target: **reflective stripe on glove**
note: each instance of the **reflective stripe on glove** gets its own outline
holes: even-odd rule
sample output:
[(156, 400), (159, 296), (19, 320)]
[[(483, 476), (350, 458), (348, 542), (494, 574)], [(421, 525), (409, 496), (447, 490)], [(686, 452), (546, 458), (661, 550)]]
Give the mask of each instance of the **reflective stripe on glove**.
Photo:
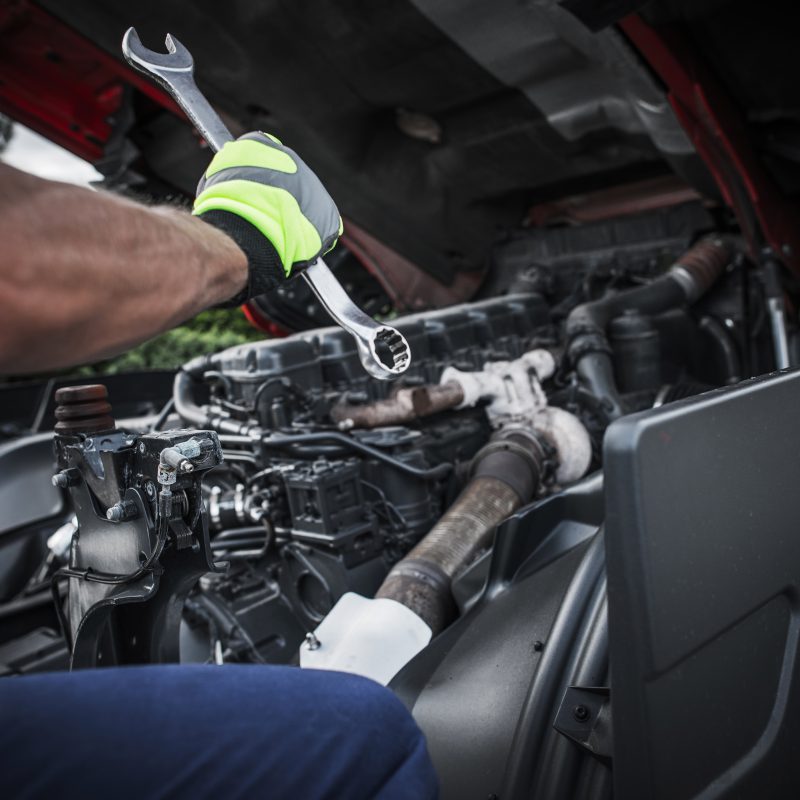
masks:
[(342, 232), (342, 222), (336, 205), (318, 178), (296, 153), (268, 134), (254, 131), (226, 144), (214, 157), (199, 183), (193, 213), (231, 236), (246, 254), (249, 266), (249, 286), (231, 302), (236, 304), (269, 290), (312, 263), (333, 248)]

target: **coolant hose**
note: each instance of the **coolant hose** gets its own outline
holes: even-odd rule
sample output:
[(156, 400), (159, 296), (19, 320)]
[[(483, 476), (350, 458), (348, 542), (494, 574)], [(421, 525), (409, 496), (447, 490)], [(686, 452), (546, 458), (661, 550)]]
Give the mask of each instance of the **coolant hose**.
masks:
[(194, 401), (194, 394), (192, 384), (193, 379), (188, 372), (181, 369), (176, 373), (173, 385), (173, 398), (175, 410), (181, 418), (192, 425), (202, 429), (208, 427), (208, 415)]
[(488, 545), (495, 527), (534, 497), (538, 490), (546, 453), (536, 435), (522, 429), (507, 429), (496, 435), (474, 458), (472, 477), (455, 502), (423, 539), (400, 561), (393, 567), (375, 597), (392, 599), (408, 607), (428, 624), (434, 635), (444, 629), (455, 614), (455, 606), (451, 591), (452, 580)]
[(611, 320), (628, 310), (634, 310), (646, 315), (657, 314), (697, 300), (714, 284), (724, 271), (731, 258), (732, 252), (730, 246), (720, 238), (703, 239), (687, 251), (665, 274), (648, 284), (577, 306), (569, 315), (566, 322), (567, 354), (582, 382), (603, 403), (610, 418), (615, 419), (624, 413), (621, 399), (616, 385), (610, 347), (606, 337), (606, 329)]

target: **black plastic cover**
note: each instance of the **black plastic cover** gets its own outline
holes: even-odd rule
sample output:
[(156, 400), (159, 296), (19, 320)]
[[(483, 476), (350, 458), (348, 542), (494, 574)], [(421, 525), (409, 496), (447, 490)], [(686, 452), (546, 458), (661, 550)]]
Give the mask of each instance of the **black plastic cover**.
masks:
[(620, 420), (608, 430), (605, 445), (607, 523), (606, 529), (616, 798), (797, 797), (800, 790), (800, 717), (800, 668), (797, 661), (799, 623), (797, 598), (800, 587), (800, 425), (800, 371), (765, 377)]
[[(430, 755), (438, 772), (442, 800), (500, 797), (509, 800), (525, 797), (554, 798), (581, 797), (576, 791), (532, 793), (539, 769), (552, 764), (541, 755), (549, 752), (549, 740), (562, 737), (551, 727), (560, 701), (570, 677), (564, 667), (577, 649), (587, 605), (596, 586), (597, 572), (588, 578), (581, 566), (602, 518), (602, 481), (598, 473), (556, 495), (521, 509), (498, 528), (492, 554), (474, 565), (467, 581), (480, 595), (466, 604), (469, 610), (402, 669), (389, 685), (413, 714), (425, 734)], [(553, 625), (567, 604), (573, 609), (569, 624)], [(579, 767), (571, 763), (568, 776), (559, 771), (574, 790)], [(460, 594), (464, 598), (463, 576)]]

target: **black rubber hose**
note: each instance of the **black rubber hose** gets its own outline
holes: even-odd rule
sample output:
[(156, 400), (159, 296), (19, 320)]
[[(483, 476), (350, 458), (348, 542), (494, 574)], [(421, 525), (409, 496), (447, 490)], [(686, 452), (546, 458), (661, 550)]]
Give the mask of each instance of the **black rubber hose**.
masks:
[(173, 385), (173, 399), (175, 409), (182, 419), (194, 426), (202, 429), (208, 427), (209, 419), (203, 409), (194, 402), (194, 394), (192, 384), (193, 379), (189, 373), (181, 369), (176, 374)]
[(604, 405), (609, 419), (614, 419), (625, 413), (615, 380), (610, 348), (606, 335), (607, 326), (611, 320), (628, 310), (635, 310), (646, 315), (657, 314), (695, 301), (707, 291), (722, 274), (732, 255), (730, 246), (721, 239), (705, 239), (695, 245), (675, 263), (667, 273), (648, 284), (577, 306), (568, 316), (566, 324), (567, 354), (582, 382)]
[(257, 434), (261, 428), (250, 423), (240, 422), (219, 414), (213, 414), (196, 404), (194, 396), (194, 385), (196, 369), (186, 369), (193, 362), (189, 362), (175, 376), (173, 387), (173, 399), (176, 411), (182, 418), (193, 426), (202, 429), (212, 429), (226, 434), (239, 435)]

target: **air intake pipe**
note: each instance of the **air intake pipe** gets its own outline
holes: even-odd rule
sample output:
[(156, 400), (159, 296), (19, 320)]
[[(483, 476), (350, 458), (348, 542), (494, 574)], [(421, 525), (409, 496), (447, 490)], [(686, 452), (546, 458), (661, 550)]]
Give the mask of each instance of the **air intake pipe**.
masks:
[(629, 310), (635, 310), (646, 315), (656, 314), (697, 301), (721, 276), (732, 256), (731, 246), (719, 238), (701, 240), (674, 264), (667, 273), (646, 285), (605, 297), (576, 307), (569, 315), (566, 323), (567, 355), (581, 380), (592, 393), (602, 401), (611, 420), (625, 414), (615, 381), (610, 347), (606, 335), (606, 329), (611, 320)]
[(473, 461), (472, 476), (456, 501), (424, 538), (400, 561), (393, 567), (375, 597), (394, 600), (406, 606), (424, 621), (435, 636), (451, 621), (456, 611), (451, 591), (452, 580), (490, 543), (490, 538), (496, 526), (535, 496), (539, 487), (546, 458), (545, 446), (536, 434), (521, 428), (507, 428), (493, 436), (489, 444), (478, 453)]

